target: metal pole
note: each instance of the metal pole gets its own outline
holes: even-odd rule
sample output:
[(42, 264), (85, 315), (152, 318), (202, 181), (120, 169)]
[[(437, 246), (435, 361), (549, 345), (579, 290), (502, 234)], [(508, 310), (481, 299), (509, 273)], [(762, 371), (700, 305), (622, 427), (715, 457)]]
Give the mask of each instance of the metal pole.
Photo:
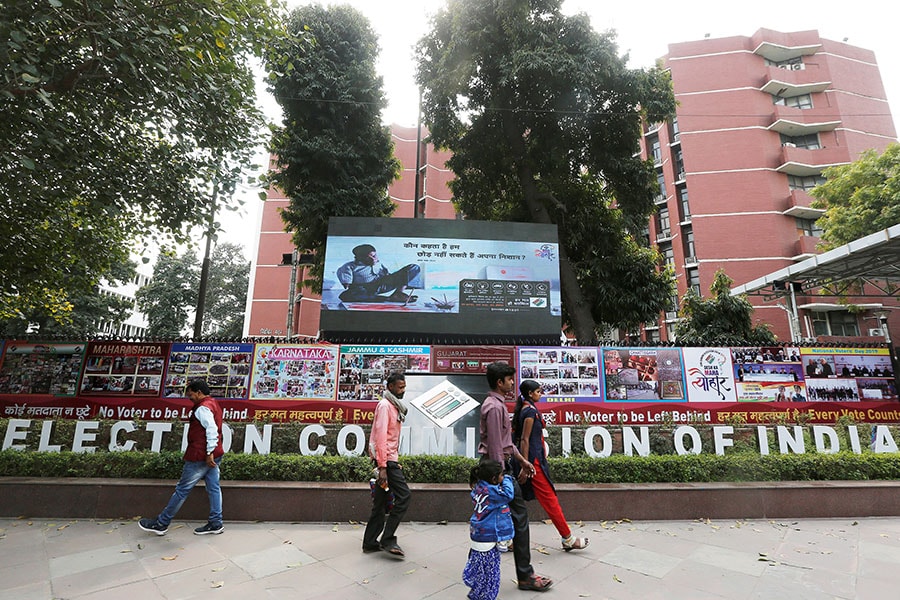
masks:
[(800, 324), (799, 315), (797, 309), (796, 299), (793, 282), (788, 282), (788, 286), (790, 287), (790, 311), (789, 316), (791, 328), (792, 342), (796, 342), (800, 340), (802, 335), (800, 329)]
[(417, 122), (416, 155), (415, 168), (414, 213), (413, 217), (418, 219), (419, 215), (420, 189), (421, 181), (421, 113), (422, 91), (419, 87), (419, 96), (417, 118)]
[(218, 187), (217, 182), (214, 182), (211, 198), (207, 226), (205, 251), (201, 269), (197, 303), (196, 308), (193, 335), (193, 340), (199, 340), (202, 336), (202, 329), (205, 306), (205, 298), (208, 285), (212, 239), (214, 234), (216, 206)]
[(286, 336), (289, 341), (293, 334), (294, 308), (294, 304), (296, 289), (296, 283), (298, 259), (298, 252), (296, 248), (292, 252), (291, 267), (290, 284), (288, 296), (288, 305), (286, 329)]

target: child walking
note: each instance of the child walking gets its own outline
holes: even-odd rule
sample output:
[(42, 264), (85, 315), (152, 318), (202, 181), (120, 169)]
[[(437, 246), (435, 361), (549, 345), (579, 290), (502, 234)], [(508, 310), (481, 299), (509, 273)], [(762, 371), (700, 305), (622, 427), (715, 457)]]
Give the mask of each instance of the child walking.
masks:
[(471, 495), (474, 507), (473, 514), (470, 520), (470, 549), (467, 563), (463, 572), (463, 581), (471, 590), (468, 595), (469, 600), (493, 600), (498, 597), (500, 585), (500, 553), (497, 547), (498, 541), (511, 539), (514, 535), (512, 518), (508, 504), (514, 497), (513, 479), (510, 475), (503, 476), (503, 466), (496, 460), (484, 459), (471, 470), (470, 477)]

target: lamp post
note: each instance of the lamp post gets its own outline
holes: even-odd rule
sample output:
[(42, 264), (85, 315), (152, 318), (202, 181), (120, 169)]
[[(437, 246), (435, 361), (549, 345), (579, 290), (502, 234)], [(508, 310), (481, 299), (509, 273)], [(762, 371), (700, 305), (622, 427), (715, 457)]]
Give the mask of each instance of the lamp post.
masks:
[(214, 181), (212, 191), (209, 208), (207, 227), (205, 234), (206, 238), (205, 251), (201, 269), (193, 333), (193, 340), (197, 341), (201, 339), (202, 335), (202, 329), (205, 307), (205, 298), (208, 285), (210, 266), (210, 260), (212, 240), (215, 233), (215, 215), (217, 208), (216, 204), (219, 187), (218, 186), (218, 181)]
[(285, 259), (289, 260), (289, 263), (291, 267), (288, 297), (287, 319), (286, 326), (286, 336), (289, 341), (293, 334), (294, 312), (298, 261), (298, 253), (296, 247), (290, 255), (283, 255), (283, 264), (285, 264)]

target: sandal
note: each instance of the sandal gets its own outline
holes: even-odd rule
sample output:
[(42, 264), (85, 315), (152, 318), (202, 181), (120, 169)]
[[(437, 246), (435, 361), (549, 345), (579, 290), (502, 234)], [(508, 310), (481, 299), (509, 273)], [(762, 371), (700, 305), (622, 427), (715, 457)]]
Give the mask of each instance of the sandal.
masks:
[(552, 583), (550, 579), (533, 573), (527, 581), (518, 581), (518, 590), (537, 591), (541, 592), (545, 591), (551, 587)]
[(565, 552), (569, 552), (573, 550), (581, 550), (585, 548), (590, 544), (588, 538), (583, 538), (571, 536), (570, 537), (562, 540), (562, 547)]
[(398, 545), (394, 544), (389, 546), (382, 546), (383, 550), (394, 556), (401, 558), (405, 556), (404, 552)]

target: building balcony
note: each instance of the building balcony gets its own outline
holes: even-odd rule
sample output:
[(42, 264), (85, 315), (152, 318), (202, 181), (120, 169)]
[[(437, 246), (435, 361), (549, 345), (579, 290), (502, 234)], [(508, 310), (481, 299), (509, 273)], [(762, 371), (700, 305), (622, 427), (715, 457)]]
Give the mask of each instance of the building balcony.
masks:
[(815, 236), (802, 235), (799, 240), (795, 243), (795, 254), (792, 258), (792, 260), (797, 261), (804, 260), (818, 254), (817, 246), (820, 241), (820, 238)]
[(811, 203), (815, 200), (804, 190), (796, 189), (791, 191), (790, 195), (787, 199), (786, 204), (786, 208), (783, 212), (784, 215), (792, 217), (808, 219), (817, 219), (823, 215), (825, 211), (822, 209), (811, 208)]
[(800, 56), (807, 56), (815, 54), (822, 47), (821, 43), (792, 46), (784, 45), (769, 41), (763, 41), (754, 49), (754, 53), (774, 62), (782, 62)]
[(787, 69), (770, 66), (764, 83), (760, 90), (774, 96), (786, 98), (825, 91), (831, 85), (831, 81), (824, 77), (820, 69), (816, 68), (807, 68), (802, 64), (791, 65), (791, 67), (801, 67), (797, 69)]
[(838, 147), (828, 147), (816, 149), (797, 148), (790, 144), (784, 144), (782, 148), (781, 164), (775, 171), (791, 175), (804, 176), (816, 175), (826, 168), (832, 166), (849, 163), (846, 149)]
[(787, 106), (775, 105), (773, 122), (767, 129), (792, 137), (817, 133), (827, 131), (832, 131), (840, 125), (842, 121), (833, 119), (833, 114), (826, 114), (828, 109), (803, 109)]

